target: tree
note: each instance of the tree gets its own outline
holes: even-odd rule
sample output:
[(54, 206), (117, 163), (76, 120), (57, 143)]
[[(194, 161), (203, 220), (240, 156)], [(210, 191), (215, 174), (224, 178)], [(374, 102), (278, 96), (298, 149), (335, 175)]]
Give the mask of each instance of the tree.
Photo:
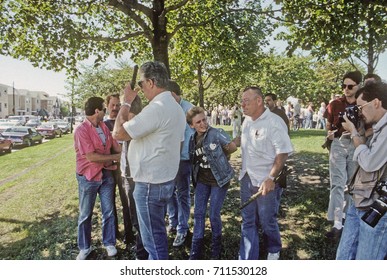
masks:
[[(208, 0), (204, 1), (184, 0), (145, 0), (141, 1), (133, 0), (66, 0), (44, 1), (2, 0), (0, 8), (0, 54), (7, 55), (20, 59), (27, 59), (32, 62), (34, 66), (44, 68), (56, 70), (66, 69), (70, 75), (76, 72), (78, 62), (94, 56), (96, 65), (102, 63), (110, 54), (119, 57), (126, 51), (130, 52), (134, 61), (140, 61), (149, 58), (164, 62), (169, 70), (169, 44), (172, 37), (185, 28), (192, 27), (206, 26), (215, 19), (225, 14), (238, 12), (239, 0)], [(251, 0), (243, 2), (255, 2)]]
[[(180, 82), (193, 90), (192, 98), (194, 103), (202, 107), (207, 107), (213, 104), (230, 104), (235, 103), (239, 89), (244, 82), (247, 72), (256, 71), (259, 66), (257, 62), (264, 57), (264, 47), (268, 45), (268, 40), (274, 27), (268, 20), (258, 1), (241, 6), (238, 12), (228, 13), (215, 19), (205, 27), (191, 28), (179, 33), (171, 43), (171, 65), (172, 77), (177, 78)], [(212, 94), (205, 99), (205, 91), (212, 89)], [(252, 10), (262, 12), (252, 15)]]
[(348, 59), (354, 66), (357, 59), (366, 65), (368, 73), (373, 73), (378, 63), (378, 56), (386, 50), (387, 42), (387, 9), (385, 1), (379, 0), (355, 1), (357, 0), (341, 0), (329, 1), (315, 0), (311, 1), (307, 0), (279, 0), (276, 2), (282, 4), (283, 23), (288, 28), (289, 33), (282, 33), (281, 38), (287, 40), (289, 45), (287, 53), (292, 54), (295, 49), (299, 48), (310, 51), (312, 55), (322, 58), (327, 56), (335, 59)]

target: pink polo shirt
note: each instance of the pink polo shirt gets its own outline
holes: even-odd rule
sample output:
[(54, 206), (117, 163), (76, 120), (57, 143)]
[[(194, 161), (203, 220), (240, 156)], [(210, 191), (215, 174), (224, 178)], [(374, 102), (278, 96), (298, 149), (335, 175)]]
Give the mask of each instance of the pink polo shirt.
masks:
[(86, 154), (93, 152), (101, 154), (111, 154), (111, 148), (114, 147), (117, 149), (118, 144), (116, 140), (113, 139), (109, 130), (107, 126), (101, 121), (98, 125), (103, 131), (105, 135), (106, 139), (106, 143), (104, 146), (95, 128), (90, 121), (86, 118), (77, 128), (74, 133), (74, 145), (76, 153), (76, 173), (80, 174), (86, 177), (87, 180), (92, 181), (98, 181), (102, 180), (102, 170), (104, 167), (104, 163), (96, 162), (91, 162), (86, 159)]

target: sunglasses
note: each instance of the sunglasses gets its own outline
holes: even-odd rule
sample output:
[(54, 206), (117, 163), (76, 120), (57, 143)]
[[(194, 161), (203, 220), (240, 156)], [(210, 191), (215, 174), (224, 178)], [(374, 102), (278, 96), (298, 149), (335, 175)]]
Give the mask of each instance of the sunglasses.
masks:
[(341, 87), (343, 90), (347, 88), (350, 90), (352, 90), (356, 85), (357, 87), (357, 84), (353, 85), (342, 84)]
[(363, 108), (364, 107), (372, 102), (373, 101), (370, 101), (362, 105), (356, 107), (359, 109), (360, 113), (361, 112)]
[(141, 80), (139, 82), (138, 80), (138, 85), (141, 89), (144, 81)]

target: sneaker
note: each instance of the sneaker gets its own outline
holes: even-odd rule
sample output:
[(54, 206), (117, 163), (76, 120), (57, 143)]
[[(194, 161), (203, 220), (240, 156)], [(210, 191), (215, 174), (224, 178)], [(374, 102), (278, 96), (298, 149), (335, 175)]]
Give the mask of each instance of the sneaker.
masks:
[(343, 228), (340, 229), (340, 230), (335, 227), (332, 227), (332, 229), (324, 235), (329, 239), (337, 240), (340, 239), (342, 232)]
[(113, 257), (117, 254), (117, 250), (115, 246), (111, 245), (110, 246), (106, 246), (106, 250), (109, 257)]
[(274, 253), (270, 253), (269, 251), (267, 258), (267, 260), (279, 260), (280, 254), (280, 252)]
[(81, 249), (76, 259), (77, 260), (86, 260), (86, 259), (91, 252), (92, 251), (91, 246), (90, 248), (82, 250)]
[(181, 234), (182, 233), (177, 233), (176, 237), (173, 243), (173, 244), (174, 247), (178, 247), (184, 244), (185, 241), (187, 236), (187, 233)]

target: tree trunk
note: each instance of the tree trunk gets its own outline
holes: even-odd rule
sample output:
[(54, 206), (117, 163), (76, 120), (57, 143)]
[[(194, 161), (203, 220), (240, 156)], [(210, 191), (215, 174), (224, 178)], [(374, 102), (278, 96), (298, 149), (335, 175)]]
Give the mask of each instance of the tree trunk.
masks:
[(197, 68), (198, 74), (198, 89), (199, 97), (198, 95), (199, 101), (199, 106), (203, 108), (204, 108), (204, 88), (203, 79), (202, 74), (203, 76), (202, 67), (202, 66), (199, 62), (198, 66), (198, 70)]
[(164, 63), (167, 68), (170, 78), (169, 58), (168, 51), (169, 39), (167, 31), (167, 18), (164, 13), (165, 5), (165, 0), (153, 0), (153, 16), (152, 20), (153, 28), (153, 39), (151, 43), (152, 44), (152, 48), (154, 60), (159, 61)]

